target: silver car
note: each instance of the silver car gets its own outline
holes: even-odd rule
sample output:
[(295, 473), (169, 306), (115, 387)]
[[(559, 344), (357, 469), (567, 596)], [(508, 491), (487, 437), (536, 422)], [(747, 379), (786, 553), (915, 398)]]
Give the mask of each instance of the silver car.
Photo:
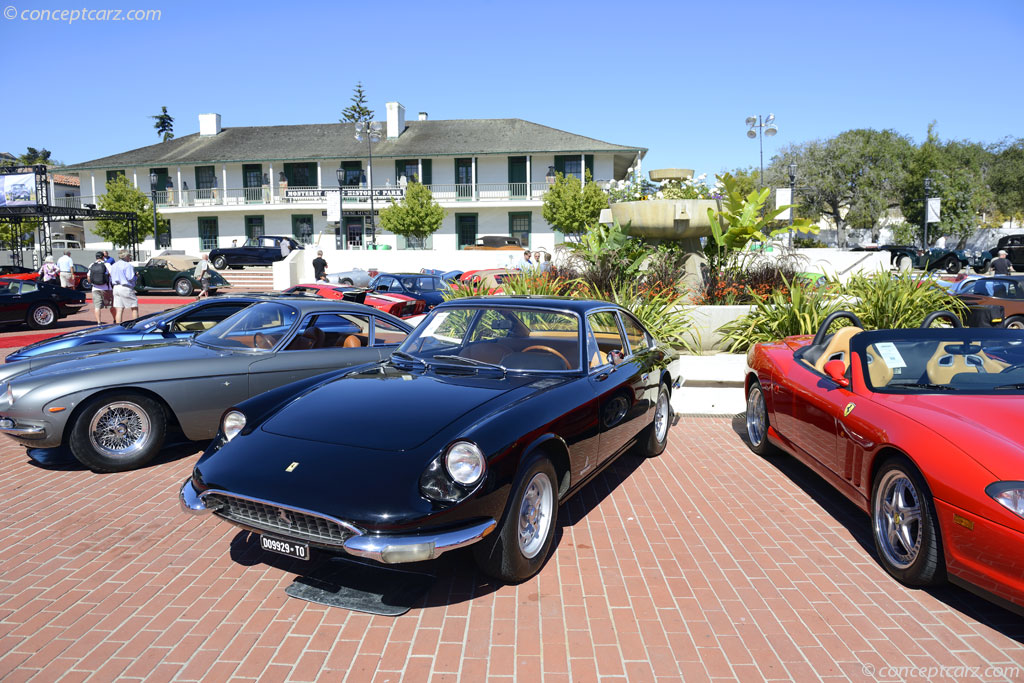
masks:
[(367, 287), (371, 279), (377, 275), (377, 271), (370, 271), (357, 268), (349, 271), (329, 273), (326, 276), (331, 284), (360, 287)]
[(382, 360), (407, 336), (411, 328), (403, 321), (366, 306), (341, 301), (288, 299), (255, 303), (192, 339), (167, 342), (123, 344), (96, 352), (88, 350), (52, 354), (4, 365), (0, 370), (0, 430), (28, 448), (54, 448), (66, 444), (81, 463), (97, 471), (120, 471), (137, 468), (151, 460), (162, 447), (168, 428), (177, 426), (189, 440), (207, 440), (216, 435), (223, 410), (257, 394), (323, 373)]

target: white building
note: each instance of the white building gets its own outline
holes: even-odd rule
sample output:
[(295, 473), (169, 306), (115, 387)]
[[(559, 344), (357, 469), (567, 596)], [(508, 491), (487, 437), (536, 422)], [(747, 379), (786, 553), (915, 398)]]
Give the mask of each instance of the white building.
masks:
[[(441, 229), (422, 245), (412, 245), (396, 235), (377, 230), (377, 242), (394, 250), (427, 249), (449, 253), (475, 243), (477, 237), (514, 235), (532, 248), (551, 250), (563, 238), (542, 219), (541, 204), (551, 170), (580, 176), (586, 168), (598, 182), (622, 178), (647, 153), (645, 148), (620, 146), (517, 119), (430, 120), (423, 111), (416, 120), (406, 121), (403, 105), (389, 101), (380, 141), (372, 145), (373, 168), (367, 169), (367, 142), (355, 140), (353, 123), (223, 128), (219, 114), (200, 114), (199, 133), (63, 168), (80, 176), (82, 203), (95, 203), (109, 179), (122, 174), (141, 191), (151, 194), (150, 175), (155, 172), (157, 204), (162, 217), (170, 221), (170, 248), (192, 253), (243, 243), (246, 238), (263, 234), (288, 234), (324, 250), (360, 250), (370, 243), (368, 199), (345, 198), (342, 224), (328, 221), (328, 210), (339, 206), (337, 169), (342, 169), (347, 188), (366, 187), (368, 177), (374, 189), (399, 188), (406, 179), (419, 178), (448, 212)], [(87, 238), (88, 248), (108, 247), (91, 234)], [(141, 248), (155, 248), (151, 237)], [(387, 204), (375, 199), (377, 212)]]

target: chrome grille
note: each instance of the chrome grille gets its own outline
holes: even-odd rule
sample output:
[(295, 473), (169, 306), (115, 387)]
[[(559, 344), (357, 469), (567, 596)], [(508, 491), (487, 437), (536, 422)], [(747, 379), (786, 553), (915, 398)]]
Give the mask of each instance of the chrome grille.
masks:
[(330, 545), (341, 546), (345, 540), (354, 535), (352, 531), (336, 521), (290, 508), (219, 493), (207, 494), (204, 499), (217, 515), (227, 520), (270, 533), (277, 533), (290, 538), (295, 538)]

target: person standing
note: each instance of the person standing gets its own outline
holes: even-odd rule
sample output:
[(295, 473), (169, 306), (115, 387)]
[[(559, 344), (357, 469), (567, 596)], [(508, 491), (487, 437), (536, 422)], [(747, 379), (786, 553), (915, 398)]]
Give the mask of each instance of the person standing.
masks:
[(291, 250), (291, 246), (289, 240), (286, 238), (282, 238), (280, 244), (280, 248), (282, 259), (287, 258), (287, 257)]
[(314, 270), (314, 276), (316, 281), (327, 281), (326, 270), (328, 265), (323, 256), (322, 250), (318, 250), (316, 258), (312, 262)]
[(58, 278), (59, 274), (59, 268), (54, 262), (53, 255), (47, 255), (43, 264), (39, 271), (43, 282), (51, 282)]
[(110, 310), (111, 323), (117, 323), (113, 307), (110, 265), (104, 260), (104, 252), (96, 252), (95, 261), (90, 267), (88, 273), (88, 280), (91, 285), (91, 296), (97, 325), (101, 324), (101, 312), (104, 307)]
[(125, 309), (131, 309), (134, 318), (138, 318), (138, 299), (134, 288), (136, 281), (136, 275), (133, 267), (129, 260), (130, 254), (126, 250), (119, 253), (120, 258), (111, 268), (111, 279), (113, 287), (113, 304), (117, 324), (124, 322), (125, 314)]
[(114, 258), (110, 256), (109, 251), (105, 250), (102, 252), (104, 260), (108, 265), (112, 265), (116, 262)]
[(998, 253), (998, 258), (992, 260), (990, 264), (994, 275), (1008, 275), (1014, 271), (1012, 264), (1008, 259), (1008, 253), (1004, 250), (1000, 250)]
[(209, 293), (212, 276), (211, 268), (208, 258), (208, 254), (203, 253), (200, 260), (195, 267), (194, 274), (195, 279), (200, 282), (202, 289), (200, 293), (197, 297), (197, 300), (208, 297)]
[(74, 262), (69, 251), (65, 251), (63, 255), (57, 261), (57, 266), (59, 270), (60, 283), (62, 288), (69, 288), (73, 287), (74, 281), (73, 275), (74, 267)]
[(518, 266), (519, 270), (526, 272), (535, 266), (531, 260), (531, 253), (528, 249), (523, 252), (523, 257)]
[(552, 256), (548, 251), (543, 254), (544, 260), (542, 263), (538, 258), (538, 266), (542, 273), (547, 273), (551, 271), (552, 267)]

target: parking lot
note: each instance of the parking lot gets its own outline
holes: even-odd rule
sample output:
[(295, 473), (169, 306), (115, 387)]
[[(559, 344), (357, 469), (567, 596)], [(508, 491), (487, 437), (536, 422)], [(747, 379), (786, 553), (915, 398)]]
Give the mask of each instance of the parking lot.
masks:
[[(566, 681), (727, 680), (1024, 680), (1024, 620), (956, 588), (913, 592), (892, 581), (876, 563), (866, 516), (791, 458), (762, 459), (749, 452), (741, 438), (742, 418), (728, 418), (681, 417), (664, 455), (647, 461), (627, 454), (562, 508), (553, 558), (537, 577), (519, 586), (497, 586), (475, 572), (469, 551), (455, 551), (421, 568), (437, 576), (425, 600), (395, 619), (316, 605), (285, 596), (284, 590), (298, 574), (314, 571), (323, 558), (304, 563), (263, 553), (246, 533), (211, 517), (198, 518), (180, 512), (175, 495), (201, 450), (192, 444), (169, 447), (155, 465), (134, 472), (100, 475), (73, 465), (50, 470), (36, 466), (7, 438), (0, 440), (0, 549), (0, 678), (7, 680), (341, 680), (352, 681), (445, 680)], [(941, 676), (925, 674), (931, 667), (948, 667)]]

